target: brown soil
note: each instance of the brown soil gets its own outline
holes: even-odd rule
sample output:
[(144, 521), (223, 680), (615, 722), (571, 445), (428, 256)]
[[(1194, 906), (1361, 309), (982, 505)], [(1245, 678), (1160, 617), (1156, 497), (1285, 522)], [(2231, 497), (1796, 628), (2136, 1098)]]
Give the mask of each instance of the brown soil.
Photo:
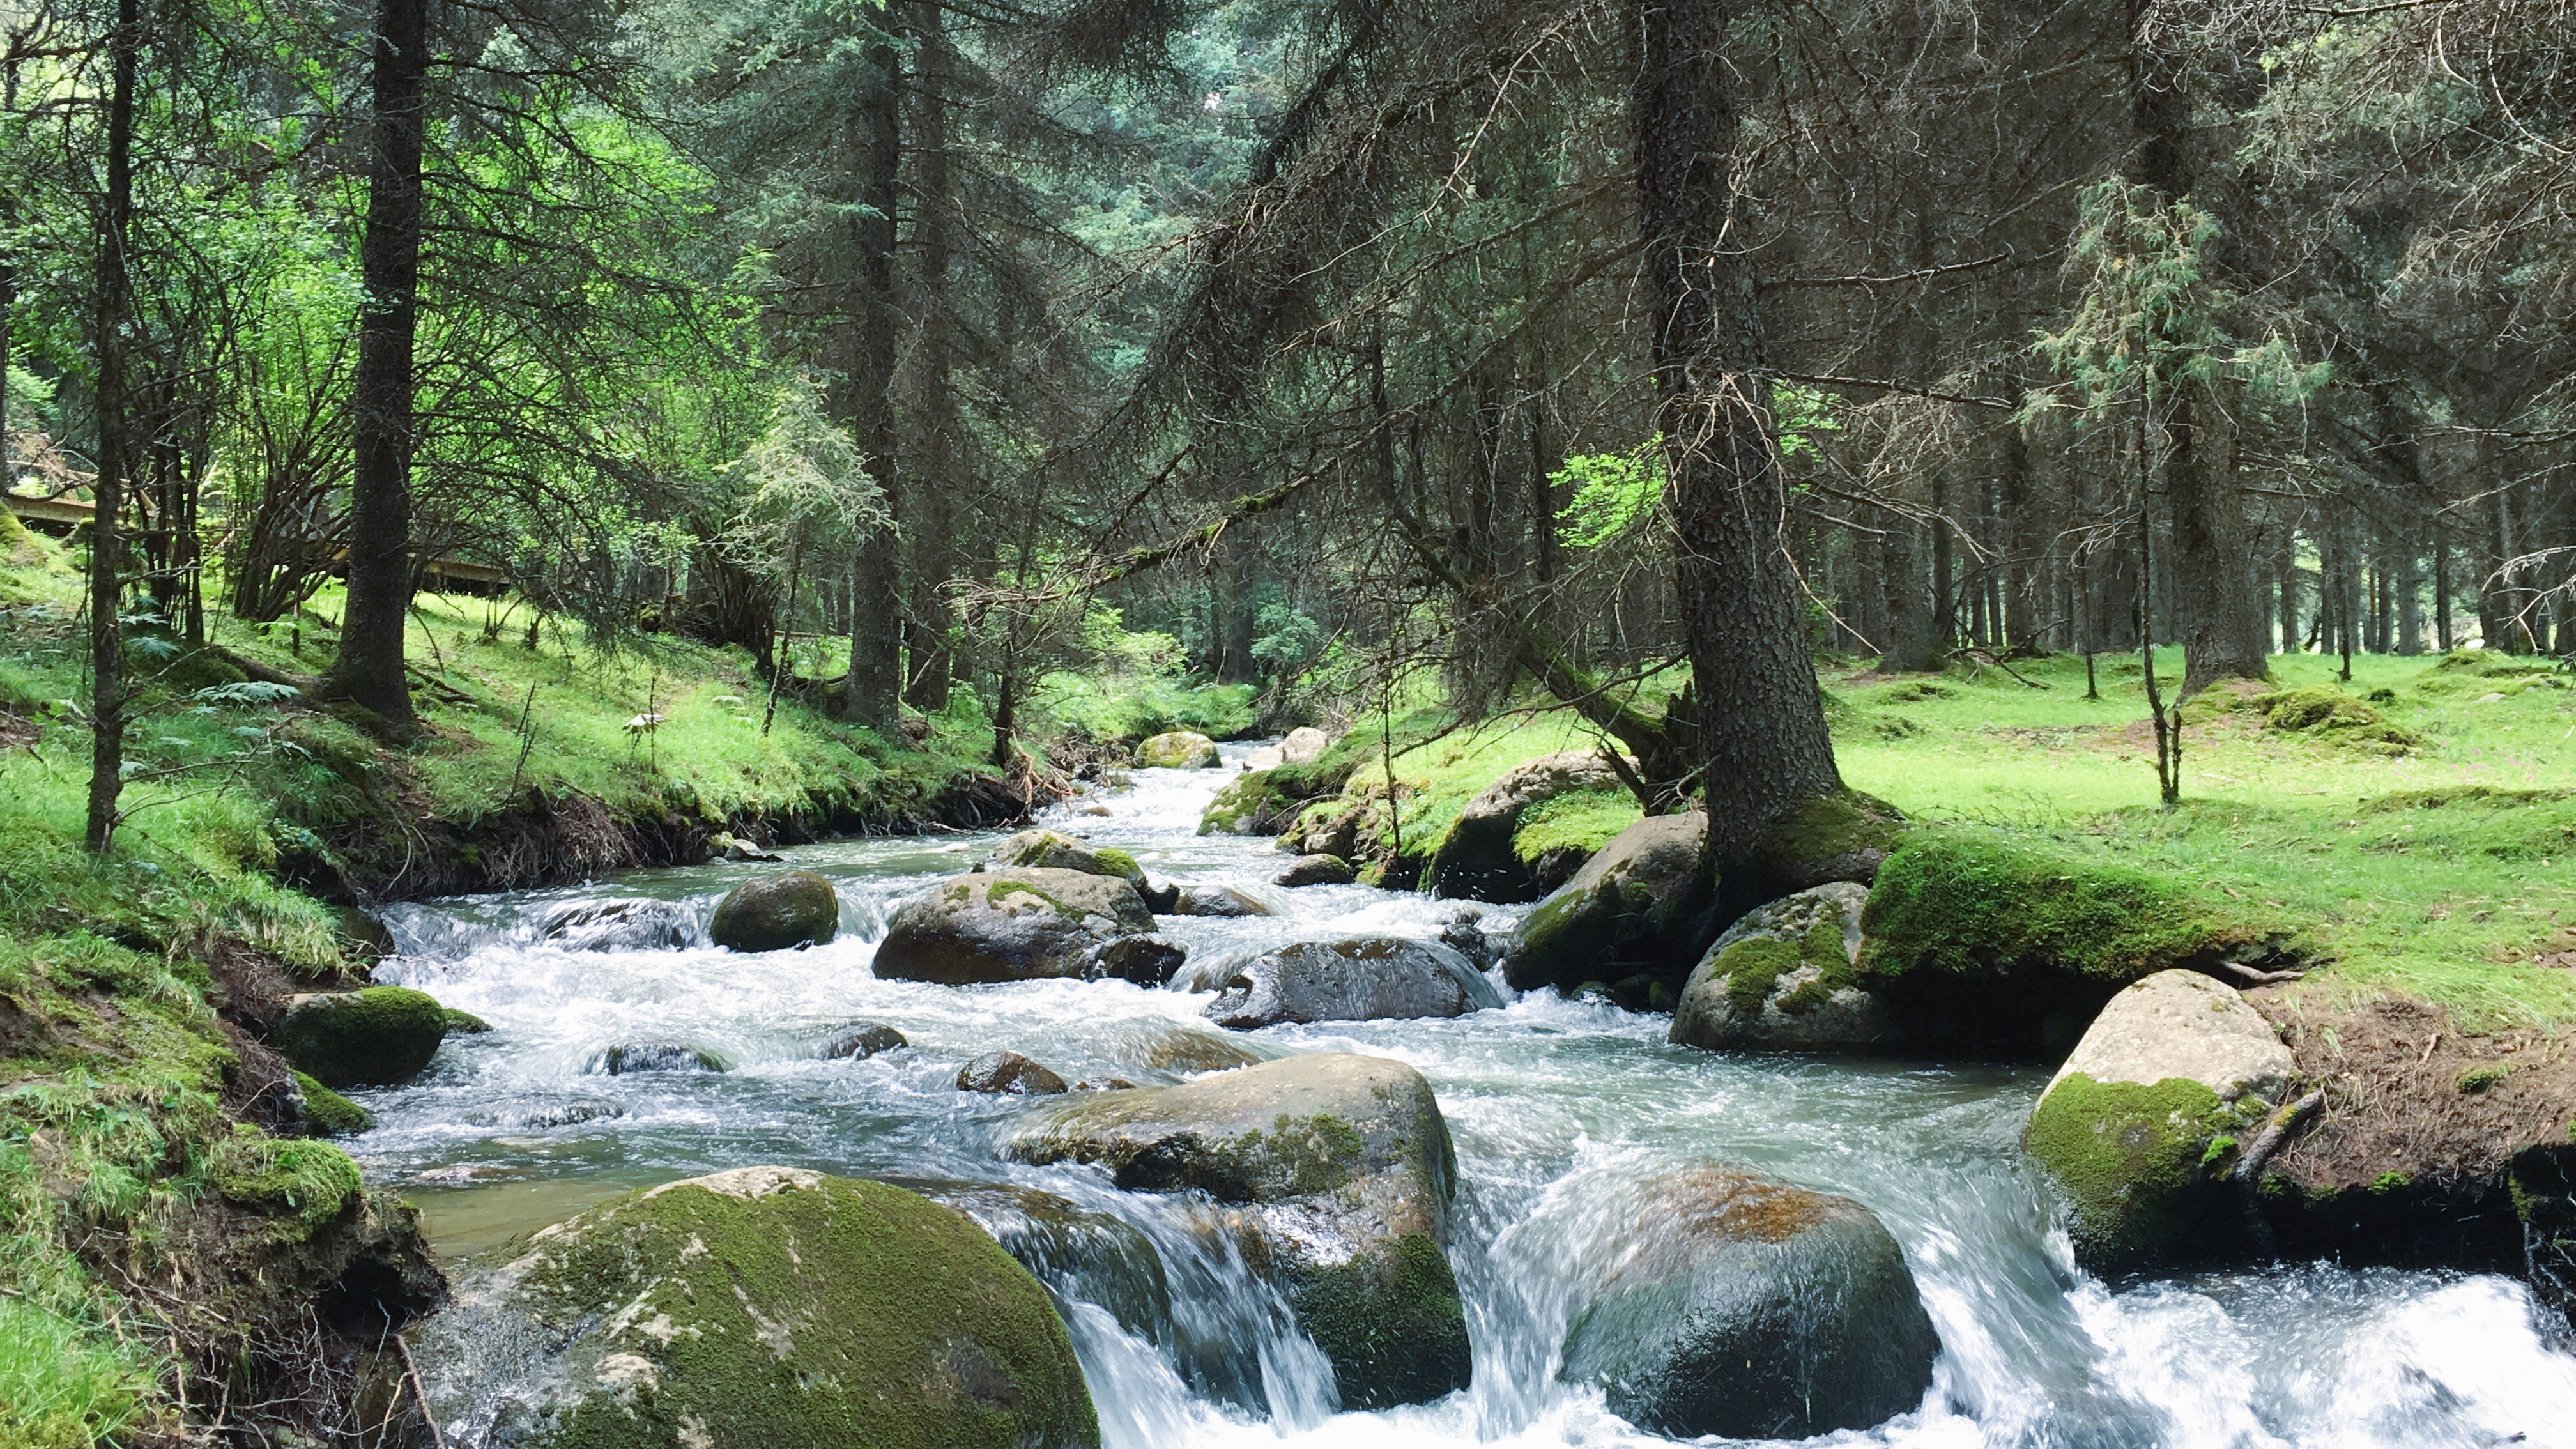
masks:
[(2325, 1108), (2276, 1158), (2275, 1166), (2307, 1191), (2366, 1188), (2393, 1173), (2437, 1185), (2493, 1178), (2521, 1153), (2537, 1145), (2567, 1145), (2576, 1111), (2576, 1037), (2533, 1031), (2473, 1037), (2454, 1028), (2443, 1008), (2412, 998), (2386, 995), (2332, 1011), (2304, 1005), (2279, 987), (2249, 992), (2249, 999), (2285, 1035), (2301, 1076), (2326, 1092)]

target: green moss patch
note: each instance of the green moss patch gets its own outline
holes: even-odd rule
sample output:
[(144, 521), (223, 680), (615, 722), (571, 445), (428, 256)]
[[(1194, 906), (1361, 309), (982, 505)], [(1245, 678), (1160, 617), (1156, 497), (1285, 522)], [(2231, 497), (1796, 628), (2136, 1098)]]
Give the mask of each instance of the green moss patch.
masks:
[(2228, 1152), (2211, 1150), (2220, 1138), (2243, 1130), (2242, 1114), (2205, 1085), (2186, 1079), (2167, 1079), (2151, 1085), (2101, 1082), (2075, 1072), (2053, 1086), (2034, 1112), (2024, 1135), (2024, 1150), (2042, 1167), (2070, 1210), (2069, 1230), (2080, 1262), (2098, 1271), (2119, 1271), (2186, 1256), (2186, 1238), (2206, 1205), (2207, 1192)]
[(266, 1138), (245, 1127), (217, 1151), (212, 1177), (215, 1188), (228, 1200), (263, 1215), (294, 1222), (305, 1236), (339, 1215), (363, 1186), (359, 1169), (344, 1151), (326, 1142)]
[(318, 1136), (348, 1135), (371, 1130), (376, 1121), (365, 1108), (329, 1088), (305, 1073), (295, 1072), (294, 1077), (305, 1100), (306, 1125)]
[(1557, 851), (1574, 850), (1589, 856), (1643, 816), (1634, 796), (1625, 790), (1579, 790), (1544, 799), (1522, 813), (1510, 841), (1515, 857), (1525, 865), (1535, 865)]
[(2131, 868), (2059, 855), (2004, 841), (1986, 832), (1956, 829), (1913, 834), (1883, 865), (1863, 913), (1865, 974), (1888, 983), (1918, 973), (1992, 977), (2032, 969), (2068, 973), (2119, 986), (2167, 968), (2264, 959), (2297, 951), (2288, 924), (2212, 900), (2171, 880)]
[(1473, 1359), (1454, 1273), (1438, 1243), (1428, 1233), (1413, 1233), (1337, 1264), (1309, 1268), (1292, 1279), (1286, 1293), (1308, 1336), (1333, 1364), (1344, 1409), (1368, 1411), (1400, 1404), (1430, 1402), (1469, 1384)]

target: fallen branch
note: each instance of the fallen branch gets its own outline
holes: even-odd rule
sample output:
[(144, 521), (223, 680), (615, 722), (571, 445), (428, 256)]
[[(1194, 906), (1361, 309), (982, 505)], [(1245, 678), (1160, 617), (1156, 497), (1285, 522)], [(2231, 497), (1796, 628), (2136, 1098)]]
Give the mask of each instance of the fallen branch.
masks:
[(2295, 969), (2290, 970), (2266, 971), (2231, 960), (2218, 963), (2222, 968), (2251, 985), (2264, 985), (2277, 984), (2298, 979), (2305, 973), (2301, 970)]

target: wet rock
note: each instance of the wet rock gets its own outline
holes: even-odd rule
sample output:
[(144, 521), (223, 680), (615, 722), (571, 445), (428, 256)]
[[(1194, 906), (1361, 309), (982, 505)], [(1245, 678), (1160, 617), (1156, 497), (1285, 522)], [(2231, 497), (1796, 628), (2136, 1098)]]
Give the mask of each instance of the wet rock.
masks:
[(721, 832), (708, 838), (707, 848), (712, 858), (738, 862), (778, 863), (783, 857), (767, 851), (756, 842), (733, 834)]
[(1323, 854), (1306, 854), (1292, 861), (1274, 879), (1275, 884), (1285, 887), (1350, 884), (1356, 879), (1355, 871), (1346, 860), (1337, 855)]
[[(751, 1167), (635, 1192), (534, 1235), (524, 1252), (472, 1286), (452, 1310), (415, 1331), (414, 1356), (428, 1371), (431, 1408), (456, 1442), (493, 1442), (493, 1414), (514, 1398), (512, 1433), (529, 1449), (608, 1449), (829, 1444), (978, 1446), (982, 1449), (1087, 1449), (1099, 1442), (1097, 1421), (1067, 1335), (1044, 1288), (967, 1215), (896, 1187), (777, 1167)], [(498, 1395), (460, 1366), (500, 1364), (528, 1375), (514, 1393)]]
[(1072, 1090), (1078, 1092), (1135, 1090), (1138, 1084), (1116, 1076), (1103, 1076), (1084, 1079), (1073, 1084)]
[(1150, 987), (1163, 985), (1182, 967), (1187, 955), (1185, 948), (1167, 938), (1157, 935), (1120, 937), (1096, 947), (1092, 968), (1084, 974), (1095, 979), (1114, 979)]
[(992, 1094), (1029, 1096), (1062, 1094), (1069, 1090), (1066, 1082), (1055, 1072), (1019, 1053), (1000, 1049), (977, 1057), (960, 1070), (955, 1083), (959, 1090)]
[(1388, 937), (1370, 937), (1294, 944), (1261, 955), (1238, 967), (1204, 1012), (1214, 1023), (1232, 1029), (1252, 1029), (1288, 1022), (1453, 1017), (1502, 1005), (1499, 994), (1463, 955), (1439, 944)]
[(719, 1053), (689, 1044), (668, 1041), (613, 1044), (593, 1055), (584, 1066), (588, 1073), (614, 1076), (641, 1073), (723, 1073), (731, 1066)]
[(1585, 1245), (1595, 1274), (1592, 1298), (1571, 1323), (1563, 1353), (1565, 1379), (1600, 1385), (1613, 1412), (1650, 1431), (1681, 1438), (1799, 1439), (1840, 1429), (1867, 1428), (1920, 1405), (1940, 1346), (1901, 1250), (1875, 1215), (1851, 1199), (1806, 1191), (1736, 1168), (1709, 1167), (1671, 1174), (1634, 1188), (1636, 1203), (1602, 1215), (1625, 1229)]
[(815, 1053), (819, 1058), (860, 1060), (910, 1045), (900, 1030), (884, 1024), (863, 1022), (844, 1027), (825, 1039)]
[(1209, 885), (1189, 888), (1181, 892), (1170, 914), (1197, 917), (1244, 918), (1274, 915), (1271, 908), (1241, 890), (1226, 885)]
[(1114, 813), (1110, 807), (1104, 804), (1096, 802), (1083, 804), (1076, 812), (1087, 817), (1110, 817)]
[(841, 905), (830, 882), (816, 873), (800, 871), (760, 877), (735, 887), (719, 902), (707, 929), (712, 944), (737, 951), (762, 952), (829, 942), (837, 932)]
[(1310, 765), (1320, 758), (1330, 744), (1329, 738), (1322, 730), (1311, 727), (1299, 727), (1288, 732), (1279, 745), (1283, 763), (1291, 765)]
[(1279, 789), (1279, 777), (1273, 769), (1256, 765), (1221, 788), (1203, 811), (1197, 834), (1260, 835), (1280, 833), (1306, 802)]
[(1176, 914), (1182, 898), (1182, 891), (1178, 885), (1167, 882), (1160, 885), (1144, 882), (1139, 885), (1140, 896), (1144, 899), (1150, 912), (1157, 915)]
[(476, 1035), (487, 1034), (494, 1029), (490, 1023), (473, 1014), (448, 1007), (444, 1012), (448, 1032), (452, 1035)]
[(949, 878), (907, 902), (895, 914), (875, 957), (875, 973), (881, 978), (971, 984), (1081, 975), (1095, 963), (1095, 949), (1120, 937), (1150, 933), (1154, 920), (1134, 886), (1121, 878), (1057, 869), (1001, 869)]
[(1438, 934), (1440, 943), (1464, 956), (1477, 971), (1482, 972), (1494, 966), (1501, 957), (1501, 947), (1483, 925), (1483, 911), (1471, 907), (1458, 909), (1440, 922)]
[(637, 898), (602, 902), (578, 902), (547, 917), (540, 926), (541, 938), (566, 949), (611, 951), (673, 949), (689, 946), (696, 940), (696, 922), (683, 903)]
[(2218, 1205), (2239, 1148), (2285, 1100), (2295, 1070), (2292, 1055), (2270, 1026), (2232, 987), (2195, 972), (2168, 969), (2129, 985), (2104, 1007), (2034, 1108), (2022, 1141), (2068, 1209), (2068, 1226), (2079, 1263), (2099, 1272), (2119, 1272), (2203, 1256), (2233, 1235), (2203, 1234), (2201, 1222)]
[(1311, 1339), (1332, 1363), (1343, 1407), (1362, 1410), (1433, 1400), (1468, 1383), (1471, 1356), (1455, 1279), (1443, 1252), (1456, 1167), (1447, 1131), (1428, 1083), (1403, 1063), (1352, 1054), (1307, 1054), (1225, 1072), (1179, 1086), (1082, 1096), (1036, 1109), (1005, 1141), (1006, 1155), (1035, 1164), (1074, 1161), (1100, 1164), (1130, 1191), (1200, 1190), (1237, 1210), (1248, 1256), (1281, 1287)]
[(1206, 1074), (1258, 1064), (1266, 1058), (1233, 1038), (1176, 1024), (1152, 1027), (1139, 1039), (1111, 1044), (1110, 1053), (1116, 1060), (1157, 1071), (1187, 1074)]
[(446, 1010), (425, 993), (394, 986), (371, 986), (355, 991), (289, 996), (270, 1043), (298, 1069), (330, 1088), (391, 1084), (408, 1081), (429, 1064), (449, 1029)]
[(1563, 987), (1642, 972), (1679, 982), (1716, 933), (1714, 876), (1706, 861), (1706, 816), (1697, 812), (1646, 818), (1622, 831), (1583, 865), (1568, 882), (1531, 909), (1521, 921), (1504, 959), (1507, 978), (1514, 988)]
[(996, 847), (991, 862), (993, 866), (1061, 869), (1124, 879), (1142, 888), (1145, 880), (1142, 868), (1129, 852), (1109, 847), (1093, 847), (1075, 838), (1053, 830), (1033, 829), (1016, 833)]
[(1286, 762), (1283, 749), (1277, 745), (1267, 745), (1255, 749), (1243, 757), (1242, 767), (1245, 772), (1260, 772), (1276, 768)]
[(1602, 1000), (1634, 1013), (1665, 1013), (1673, 1011), (1679, 1002), (1678, 993), (1667, 983), (1651, 975), (1641, 973), (1623, 977), (1614, 982), (1590, 981), (1579, 984), (1569, 993), (1577, 997)]
[(1894, 1014), (1887, 1002), (1864, 987), (1858, 965), (1862, 945), (1861, 918), (1868, 888), (1852, 883), (1834, 883), (1795, 894), (1752, 911), (1719, 937), (1696, 967), (1681, 992), (1670, 1034), (1671, 1042), (1703, 1048), (1858, 1049), (1887, 1044), (1897, 1036)]
[(1581, 866), (1588, 852), (1570, 846), (1525, 860), (1515, 847), (1515, 837), (1524, 818), (1535, 808), (1565, 796), (1590, 792), (1621, 801), (1633, 816), (1633, 804), (1617, 775), (1597, 752), (1573, 751), (1543, 757), (1513, 768), (1465, 805), (1434, 851), (1429, 869), (1430, 889), (1435, 896), (1470, 898), (1501, 903), (1535, 901), (1564, 883)]
[(1208, 736), (1190, 731), (1172, 731), (1147, 738), (1136, 747), (1136, 761), (1141, 767), (1192, 769), (1216, 767), (1220, 762), (1218, 747)]

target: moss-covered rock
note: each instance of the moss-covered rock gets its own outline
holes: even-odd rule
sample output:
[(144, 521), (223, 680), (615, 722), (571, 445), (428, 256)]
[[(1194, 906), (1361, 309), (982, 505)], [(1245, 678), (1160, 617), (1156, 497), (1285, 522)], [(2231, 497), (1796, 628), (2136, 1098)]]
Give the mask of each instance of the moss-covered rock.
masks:
[(2101, 1012), (2035, 1108), (2024, 1133), (2024, 1149), (2041, 1168), (2065, 1205), (2078, 1261), (2099, 1272), (2117, 1272), (2204, 1256), (2235, 1237), (2199, 1231), (2232, 1170), (2240, 1142), (2283, 1101), (2293, 1073), (2292, 1056), (2267, 1023), (2231, 987), (2194, 972), (2175, 970), (2152, 975), (2120, 991)]
[(444, 1013), (449, 1035), (478, 1035), (488, 1033), (493, 1030), (491, 1024), (477, 1015), (449, 1007)]
[(1695, 968), (1681, 992), (1670, 1033), (1672, 1042), (1704, 1048), (1860, 1049), (1893, 1040), (1896, 1026), (1887, 1003), (1863, 987), (1858, 962), (1863, 940), (1860, 922), (1868, 892), (1856, 883), (1838, 882), (1789, 896), (1752, 912), (1721, 935)]
[[(458, 1308), (415, 1331), (415, 1357), (428, 1370), (433, 1408), (469, 1442), (517, 1441), (538, 1449), (669, 1449), (673, 1446), (866, 1445), (874, 1449), (1070, 1449), (1099, 1443), (1097, 1421), (1068, 1338), (1043, 1287), (965, 1215), (893, 1186), (755, 1166), (634, 1193), (535, 1235), (524, 1254), (461, 1294)], [(459, 1371), (475, 1365), (519, 1381), (499, 1385)]]
[(1350, 884), (1358, 877), (1348, 861), (1340, 856), (1322, 853), (1310, 853), (1296, 857), (1274, 877), (1274, 884), (1286, 887)]
[(996, 847), (992, 860), (994, 866), (1061, 869), (1120, 878), (1142, 887), (1146, 878), (1140, 864), (1127, 851), (1105, 847), (1095, 848), (1071, 836), (1050, 829), (1031, 829), (1014, 834)]
[(759, 877), (736, 886), (719, 903), (708, 925), (708, 937), (714, 945), (738, 951), (761, 952), (828, 943), (838, 932), (840, 908), (838, 897), (829, 880), (814, 872), (794, 871)]
[(1584, 794), (1617, 799), (1631, 818), (1636, 811), (1616, 772), (1597, 752), (1575, 751), (1541, 757), (1513, 768), (1462, 807), (1432, 855), (1428, 882), (1433, 895), (1510, 903), (1534, 901), (1563, 884), (1600, 843), (1551, 849), (1538, 860), (1524, 859), (1515, 842), (1524, 818), (1538, 807), (1569, 795)]
[(245, 1126), (216, 1149), (211, 1174), (215, 1189), (231, 1202), (264, 1216), (289, 1220), (307, 1234), (340, 1215), (364, 1185), (357, 1165), (343, 1150), (326, 1142), (269, 1138)]
[(1204, 1012), (1217, 1025), (1242, 1030), (1287, 1023), (1452, 1017), (1503, 1005), (1499, 994), (1466, 957), (1441, 944), (1391, 937), (1358, 937), (1326, 942), (1299, 942), (1261, 954), (1235, 968)]
[(1715, 883), (1706, 861), (1706, 816), (1694, 813), (1646, 818), (1624, 830), (1523, 918), (1504, 957), (1507, 979), (1516, 990), (1544, 986), (1571, 987), (1589, 980), (1614, 980), (1641, 973), (1679, 983), (1715, 934)]
[(2406, 753), (2422, 745), (2422, 736), (2387, 721), (2380, 710), (2364, 699), (2330, 686), (2311, 686), (2263, 695), (2252, 702), (2267, 715), (2271, 729), (2344, 747), (2392, 755)]
[(1255, 768), (1241, 773), (1219, 790), (1204, 810), (1197, 834), (1265, 835), (1278, 834), (1303, 806), (1303, 800), (1279, 790), (1274, 770)]
[(968, 984), (1084, 975), (1096, 965), (1098, 950), (1119, 938), (1153, 931), (1153, 917), (1133, 883), (1118, 877), (1054, 868), (1014, 868), (949, 877), (904, 904), (895, 914), (875, 957), (875, 973), (882, 978)]
[(2105, 1001), (2121, 987), (2156, 972), (2179, 967), (2213, 968), (2221, 961), (2255, 962), (2297, 956), (2303, 949), (2288, 925), (2137, 869), (2094, 862), (2003, 841), (1980, 830), (1916, 831), (1885, 861), (1863, 912), (1862, 986), (1896, 1002), (1907, 1038), (1922, 1044), (1978, 1043), (2024, 1050), (2061, 1051), (2073, 1045)]
[(1443, 1252), (1456, 1169), (1446, 1126), (1427, 1081), (1401, 1063), (1361, 1055), (1307, 1054), (1224, 1072), (1179, 1086), (1077, 1096), (1036, 1110), (1007, 1139), (1004, 1151), (1023, 1162), (1098, 1162), (1130, 1191), (1199, 1190), (1241, 1210), (1247, 1256), (1282, 1287), (1310, 1338), (1332, 1363), (1343, 1407), (1363, 1409), (1435, 1399), (1469, 1382), (1470, 1350), (1454, 1277)]
[(1579, 1245), (1593, 1294), (1569, 1327), (1563, 1354), (1565, 1378), (1600, 1385), (1613, 1411), (1650, 1431), (1682, 1438), (1786, 1439), (1870, 1427), (1920, 1405), (1941, 1347), (1900, 1247), (1872, 1212), (1851, 1199), (1811, 1192), (1735, 1168), (1705, 1166), (1641, 1183), (1601, 1216), (1621, 1229)]
[(1226, 885), (1201, 885), (1183, 890), (1175, 902), (1173, 914), (1198, 917), (1239, 918), (1271, 916), (1276, 913), (1271, 907), (1244, 891)]
[(1190, 731), (1170, 731), (1144, 739), (1136, 748), (1136, 762), (1141, 767), (1187, 769), (1212, 768), (1221, 763), (1216, 743), (1205, 735)]
[(1070, 1088), (1059, 1074), (1018, 1052), (998, 1050), (977, 1057), (960, 1069), (955, 1082), (958, 1090), (998, 1095), (1038, 1096), (1063, 1094)]
[(375, 1126), (375, 1120), (365, 1108), (327, 1087), (306, 1073), (296, 1072), (293, 1076), (303, 1100), (303, 1120), (307, 1130), (315, 1136), (342, 1136), (368, 1131)]
[(331, 1088), (402, 1083), (419, 1073), (435, 1055), (449, 1028), (447, 1012), (429, 995), (397, 986), (372, 986), (353, 991), (290, 996), (271, 1042), (298, 1069)]

